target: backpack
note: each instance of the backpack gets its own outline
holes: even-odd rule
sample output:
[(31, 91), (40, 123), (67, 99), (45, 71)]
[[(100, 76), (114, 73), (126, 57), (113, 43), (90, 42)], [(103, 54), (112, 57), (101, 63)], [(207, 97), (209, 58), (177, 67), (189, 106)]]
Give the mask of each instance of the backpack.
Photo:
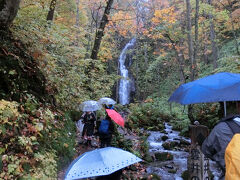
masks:
[(225, 151), (225, 161), (226, 167), (225, 180), (235, 180), (240, 179), (240, 170), (239, 172), (240, 166), (240, 127), (235, 121), (231, 120), (226, 120), (228, 121), (225, 121), (234, 134)]
[(76, 126), (80, 134), (82, 134), (82, 133), (84, 126), (83, 119), (79, 119), (76, 124)]
[(105, 119), (104, 118), (101, 122), (100, 126), (99, 127), (99, 133), (102, 134), (109, 134), (109, 127), (110, 123), (109, 120)]

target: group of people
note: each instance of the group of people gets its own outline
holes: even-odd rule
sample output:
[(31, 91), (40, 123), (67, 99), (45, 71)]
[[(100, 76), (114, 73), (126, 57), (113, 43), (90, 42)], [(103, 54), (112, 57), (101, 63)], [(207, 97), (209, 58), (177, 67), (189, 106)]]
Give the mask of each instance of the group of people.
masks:
[[(107, 114), (105, 117), (105, 118), (99, 121), (98, 122), (96, 116), (95, 112), (87, 111), (86, 113), (85, 111), (81, 117), (83, 125), (84, 123), (82, 134), (81, 134), (85, 141), (85, 144), (88, 146), (92, 146), (92, 141), (94, 136), (99, 136), (100, 143), (100, 147), (102, 148), (105, 147), (109, 147), (111, 144), (112, 136), (115, 127), (111, 119)], [(105, 105), (105, 109), (113, 109), (113, 105)]]
[[(229, 143), (233, 137), (236, 133), (240, 133), (240, 117), (238, 114), (237, 116), (233, 116), (222, 119), (214, 128), (209, 135), (204, 141), (201, 145), (202, 152), (209, 158), (217, 162), (222, 170), (222, 175), (221, 180), (223, 180), (225, 175), (226, 169), (225, 156), (225, 152)], [(101, 148), (111, 146), (112, 135), (114, 131), (114, 126), (113, 122), (106, 112), (107, 116), (98, 123), (97, 122), (96, 114), (93, 112), (85, 112), (82, 116), (84, 127), (82, 132), (82, 136), (86, 141), (86, 145), (91, 146), (91, 140), (94, 135), (99, 135), (100, 145)], [(105, 105), (105, 109), (113, 109), (112, 105), (109, 106)], [(238, 172), (240, 177), (240, 170), (237, 170)], [(238, 147), (239, 152), (240, 151), (240, 147)], [(231, 166), (226, 168), (232, 168)]]
[[(101, 120), (97, 120), (96, 113), (92, 111), (88, 111), (84, 112), (79, 121), (82, 121), (83, 124), (83, 128), (82, 133), (80, 130), (81, 135), (85, 141), (85, 145), (89, 147), (92, 146), (92, 141), (94, 136), (99, 136), (100, 144), (100, 148), (108, 147), (112, 145), (111, 144), (112, 136), (115, 130), (115, 126), (113, 122), (106, 112), (106, 116), (102, 119)], [(99, 180), (120, 180), (121, 175), (123, 170), (121, 169), (117, 171), (108, 175), (100, 176), (99, 176), (94, 179)], [(114, 109), (114, 105), (104, 105), (105, 110), (108, 109)]]

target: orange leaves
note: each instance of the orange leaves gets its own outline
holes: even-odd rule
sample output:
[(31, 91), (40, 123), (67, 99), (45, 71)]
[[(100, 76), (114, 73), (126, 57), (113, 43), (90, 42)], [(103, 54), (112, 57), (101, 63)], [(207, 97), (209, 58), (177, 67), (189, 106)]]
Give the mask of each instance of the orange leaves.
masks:
[(165, 8), (160, 10), (156, 10), (154, 14), (154, 17), (152, 18), (152, 22), (156, 25), (160, 23), (167, 23), (172, 24), (176, 22), (176, 13), (174, 12), (174, 8), (172, 7), (168, 7), (170, 8)]
[(37, 50), (33, 52), (32, 55), (34, 58), (35, 59), (37, 59), (42, 56), (42, 55), (41, 51)]
[(129, 13), (123, 12), (124, 11), (120, 11), (116, 13), (111, 17), (111, 20), (108, 25), (109, 28), (114, 28), (114, 30), (117, 30), (122, 36), (126, 36), (128, 32), (132, 33), (136, 32), (137, 27), (135, 19), (137, 18), (133, 16)]

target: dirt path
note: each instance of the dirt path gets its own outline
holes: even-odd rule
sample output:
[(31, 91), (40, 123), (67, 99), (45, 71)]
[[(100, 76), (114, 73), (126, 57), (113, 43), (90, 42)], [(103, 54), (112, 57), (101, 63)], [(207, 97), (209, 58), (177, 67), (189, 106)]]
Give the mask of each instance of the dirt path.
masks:
[[(124, 168), (123, 175), (125, 178), (126, 179), (130, 179), (130, 180), (134, 178), (135, 179), (140, 179), (147, 176), (146, 171), (146, 167), (142, 163), (138, 163), (134, 165), (136, 166)], [(126, 139), (131, 139), (129, 140), (133, 141), (133, 149), (135, 149), (135, 150), (139, 148), (139, 137), (134, 134), (135, 133), (125, 131), (121, 128), (118, 129), (118, 130), (120, 134), (124, 135), (125, 140)], [(81, 144), (79, 144), (76, 148), (77, 154), (75, 158), (86, 152), (96, 149), (98, 147), (89, 147), (85, 145)], [(64, 180), (64, 176), (66, 171), (68, 167), (67, 167), (58, 173), (58, 177), (57, 180)], [(78, 136), (77, 141), (79, 141), (79, 137)]]

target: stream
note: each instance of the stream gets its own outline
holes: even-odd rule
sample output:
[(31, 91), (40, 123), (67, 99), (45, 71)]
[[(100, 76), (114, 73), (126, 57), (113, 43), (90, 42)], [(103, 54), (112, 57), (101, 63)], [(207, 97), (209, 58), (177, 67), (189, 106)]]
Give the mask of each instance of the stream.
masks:
[[(162, 153), (166, 152), (173, 155), (173, 160), (163, 161), (158, 161), (156, 160), (148, 166), (147, 171), (147, 173), (156, 174), (162, 179), (160, 180), (184, 180), (181, 176), (184, 171), (187, 170), (187, 158), (189, 154), (188, 151), (187, 147), (189, 147), (191, 140), (188, 138), (184, 138), (186, 137), (179, 136), (179, 132), (177, 131), (172, 130), (172, 126), (168, 125), (170, 124), (165, 123), (165, 131), (166, 132), (162, 133), (158, 131), (149, 131), (150, 135), (148, 138), (149, 146), (149, 153), (152, 155), (158, 153)], [(210, 161), (210, 169), (212, 173), (214, 176), (214, 180), (218, 180), (220, 175), (220, 170), (214, 161)], [(170, 142), (174, 142), (177, 144), (174, 148), (174, 150), (168, 150), (164, 149), (163, 144), (166, 143), (172, 143)], [(163, 142), (163, 137), (168, 138), (164, 141)]]

